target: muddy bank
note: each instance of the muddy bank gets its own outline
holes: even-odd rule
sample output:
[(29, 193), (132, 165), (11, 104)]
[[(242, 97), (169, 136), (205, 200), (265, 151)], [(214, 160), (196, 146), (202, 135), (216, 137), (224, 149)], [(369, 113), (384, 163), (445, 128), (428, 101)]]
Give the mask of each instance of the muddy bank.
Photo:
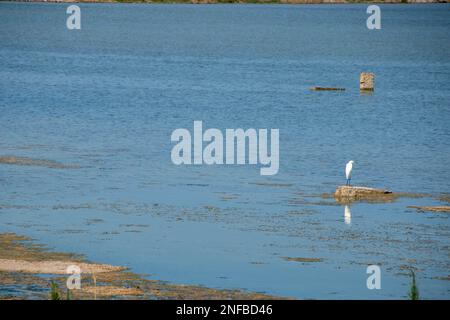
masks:
[(35, 159), (26, 157), (6, 156), (0, 156), (0, 164), (16, 165), (25, 166), (34, 166), (45, 167), (55, 169), (70, 169), (81, 168), (77, 165), (73, 164), (65, 164), (58, 162), (50, 160), (39, 159)]
[(10, 233), (0, 234), (0, 299), (49, 299), (51, 282), (55, 283), (60, 296), (64, 299), (67, 295), (66, 283), (67, 279), (66, 268), (71, 265), (78, 265), (81, 270), (81, 290), (70, 290), (69, 295), (71, 299), (278, 299), (276, 297), (260, 293), (245, 292), (240, 290), (221, 290), (192, 285), (172, 284), (157, 280), (149, 280), (140, 275), (135, 274), (123, 267), (88, 262), (80, 255), (67, 253), (53, 252), (25, 237)]

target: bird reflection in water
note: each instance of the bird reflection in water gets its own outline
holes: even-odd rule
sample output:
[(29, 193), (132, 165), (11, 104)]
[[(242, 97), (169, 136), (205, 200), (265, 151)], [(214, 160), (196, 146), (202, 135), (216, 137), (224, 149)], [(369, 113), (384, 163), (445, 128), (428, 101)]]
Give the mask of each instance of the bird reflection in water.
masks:
[(350, 209), (348, 205), (345, 205), (344, 212), (344, 220), (345, 224), (350, 225), (351, 223), (351, 213)]

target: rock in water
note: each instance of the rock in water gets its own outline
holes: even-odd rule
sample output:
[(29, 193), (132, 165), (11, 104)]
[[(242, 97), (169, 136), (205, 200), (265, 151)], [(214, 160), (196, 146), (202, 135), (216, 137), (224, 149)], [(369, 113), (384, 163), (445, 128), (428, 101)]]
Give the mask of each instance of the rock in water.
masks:
[(372, 201), (391, 201), (395, 198), (393, 193), (390, 191), (382, 189), (378, 189), (365, 187), (353, 186), (339, 186), (336, 190), (334, 194), (335, 199), (339, 202), (343, 202), (344, 203), (361, 200)]
[(333, 87), (324, 87), (314, 86), (316, 87), (311, 87), (310, 90), (315, 91), (345, 91), (345, 88)]

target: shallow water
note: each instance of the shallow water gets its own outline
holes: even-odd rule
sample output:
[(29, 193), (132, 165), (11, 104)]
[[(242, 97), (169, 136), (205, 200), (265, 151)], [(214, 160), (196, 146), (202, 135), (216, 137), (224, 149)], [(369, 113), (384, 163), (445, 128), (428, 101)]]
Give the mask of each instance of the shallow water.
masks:
[[(57, 249), (86, 254), (90, 260), (129, 266), (132, 270), (158, 279), (223, 288), (239, 288), (301, 298), (405, 298), (411, 282), (406, 267), (415, 267), (422, 298), (450, 298), (448, 277), (450, 269), (448, 214), (420, 213), (407, 205), (437, 205), (440, 193), (449, 192), (450, 118), (450, 55), (450, 7), (446, 5), (382, 5), (382, 30), (370, 32), (366, 27), (366, 5), (329, 6), (325, 5), (161, 5), (81, 4), (82, 28), (79, 32), (65, 29), (65, 4), (0, 3), (0, 154), (52, 160), (81, 167), (68, 169), (0, 164), (0, 231), (29, 235)], [(205, 128), (280, 128), (280, 172), (274, 177), (260, 177), (258, 166), (173, 166), (170, 157), (172, 131), (177, 128), (192, 128), (194, 120), (202, 120)], [(425, 198), (402, 198), (392, 203), (355, 203), (347, 209), (319, 195), (333, 192), (337, 185), (345, 183), (342, 170), (349, 159), (355, 160), (353, 184), (430, 194)], [(367, 264), (380, 264), (382, 271), (382, 290), (367, 290)], [(377, 85), (374, 94), (360, 94), (358, 84), (360, 71), (374, 71)], [(346, 92), (310, 92), (309, 86), (346, 87)], [(323, 262), (303, 263), (287, 261), (283, 257), (323, 258)]]

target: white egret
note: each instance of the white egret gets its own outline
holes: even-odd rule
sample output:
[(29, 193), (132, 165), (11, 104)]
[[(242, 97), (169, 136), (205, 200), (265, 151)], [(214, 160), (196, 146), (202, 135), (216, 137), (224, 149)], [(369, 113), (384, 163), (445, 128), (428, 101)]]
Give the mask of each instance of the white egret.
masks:
[(350, 186), (351, 176), (353, 165), (354, 161), (352, 160), (346, 164), (345, 173), (347, 181), (346, 185)]

